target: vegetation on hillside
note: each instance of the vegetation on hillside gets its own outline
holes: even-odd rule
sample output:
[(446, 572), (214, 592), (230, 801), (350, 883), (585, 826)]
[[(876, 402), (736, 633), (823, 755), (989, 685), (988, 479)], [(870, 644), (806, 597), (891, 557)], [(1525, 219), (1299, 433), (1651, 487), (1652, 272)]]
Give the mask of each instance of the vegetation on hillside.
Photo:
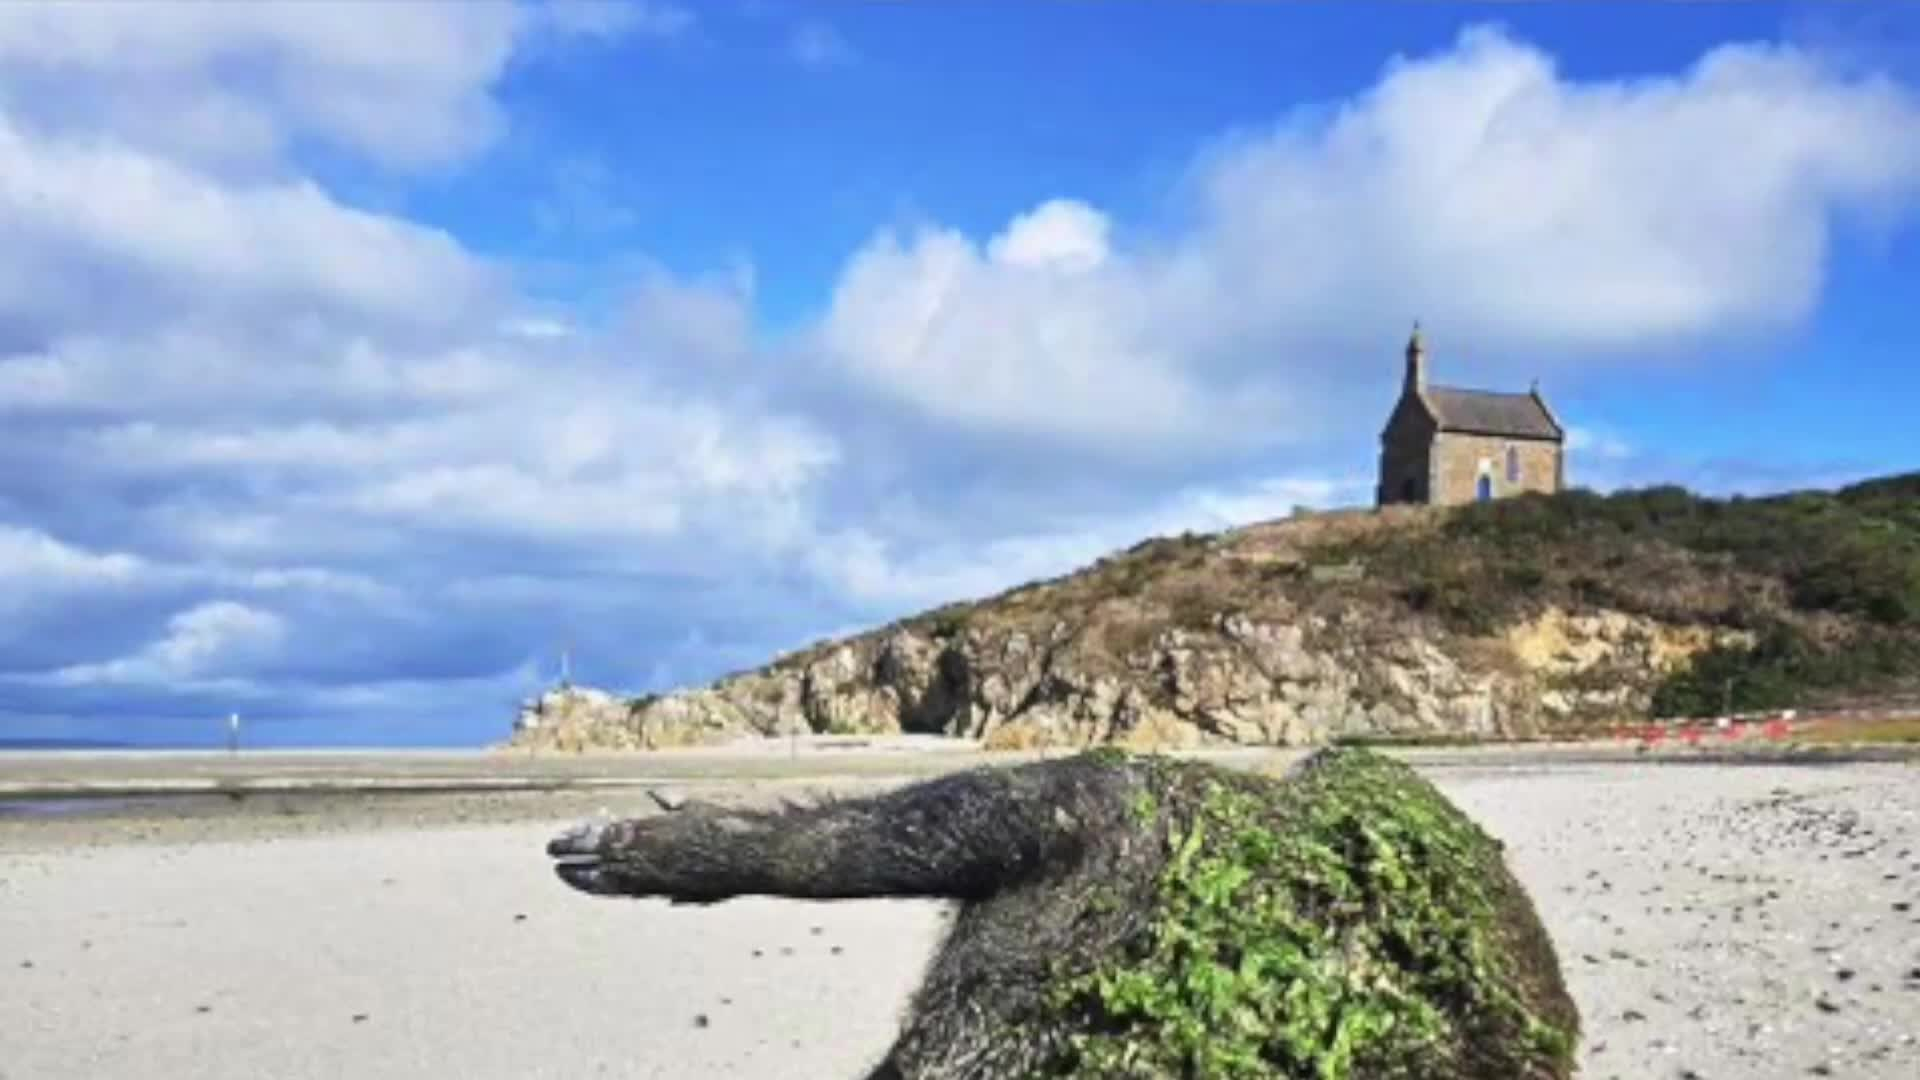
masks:
[[(1752, 644), (1711, 649), (1659, 686), (1652, 705), (1657, 715), (1700, 715), (1837, 701), (1920, 687), (1920, 473), (1909, 472), (1828, 492), (1810, 491), (1758, 498), (1709, 498), (1670, 485), (1603, 495), (1584, 490), (1512, 498), (1450, 509), (1404, 508), (1312, 514), (1212, 535), (1187, 534), (1149, 539), (1073, 573), (926, 612), (897, 625), (938, 639), (1023, 632), (1040, 648), (1071, 650), (1080, 667), (1125, 672), (1169, 629), (1205, 630), (1233, 613), (1288, 623), (1318, 613), (1326, 623), (1376, 637), (1412, 617), (1470, 637), (1491, 636), (1552, 606), (1572, 612), (1607, 609), (1672, 623), (1742, 630)], [(780, 659), (778, 666), (805, 663), (829, 646), (824, 643)]]
[(1725, 709), (1765, 709), (1890, 688), (1920, 677), (1920, 472), (1876, 480), (1831, 492), (1802, 492), (1763, 498), (1705, 498), (1670, 485), (1603, 496), (1583, 490), (1464, 506), (1428, 536), (1378, 534), (1350, 546), (1414, 610), (1433, 614), (1461, 632), (1482, 633), (1548, 604), (1613, 609), (1677, 621), (1699, 622), (1751, 630), (1753, 645), (1711, 649), (1659, 687), (1652, 706), (1659, 715), (1710, 715)]

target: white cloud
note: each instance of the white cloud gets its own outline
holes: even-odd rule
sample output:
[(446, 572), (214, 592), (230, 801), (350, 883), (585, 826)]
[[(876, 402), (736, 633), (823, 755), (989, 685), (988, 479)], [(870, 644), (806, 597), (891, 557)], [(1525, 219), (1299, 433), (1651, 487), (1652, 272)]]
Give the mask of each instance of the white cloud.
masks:
[(930, 415), (965, 425), (1115, 442), (1158, 443), (1194, 432), (1211, 407), (1226, 407), (1181, 375), (1177, 345), (1155, 325), (1149, 288), (1125, 265), (1100, 274), (1083, 271), (1084, 259), (1037, 261), (1031, 232), (1011, 231), (986, 251), (956, 230), (925, 228), (907, 239), (888, 232), (855, 254), (841, 276), (821, 332), (821, 346), (842, 370), (897, 395)]
[(398, 611), (404, 606), (398, 594), (366, 575), (342, 569), (314, 566), (169, 561), (130, 551), (103, 550), (62, 540), (39, 529), (0, 522), (0, 583), (9, 607), (18, 615), (28, 604), (47, 605), (83, 592), (120, 594), (126, 596), (169, 590), (194, 589), (342, 597), (353, 600), (372, 610)]
[(710, 388), (716, 383), (708, 364), (737, 365), (746, 361), (755, 348), (752, 307), (754, 276), (751, 266), (740, 265), (725, 277), (693, 280), (678, 278), (654, 266), (631, 274), (621, 319), (621, 335), (630, 347), (641, 349), (666, 361), (659, 366), (667, 371), (688, 370)]
[(583, 237), (604, 243), (608, 236), (628, 230), (639, 221), (639, 215), (626, 201), (619, 178), (605, 162), (594, 156), (571, 156), (553, 165), (547, 190), (533, 202), (531, 209), (535, 226), (543, 233)]
[(844, 36), (831, 26), (822, 22), (809, 20), (795, 27), (788, 41), (788, 52), (795, 62), (808, 69), (821, 70), (851, 63), (857, 58), (857, 53)]
[[(616, 546), (645, 541), (704, 544), (710, 558), (725, 550), (760, 547), (792, 534), (814, 491), (839, 458), (836, 443), (809, 425), (780, 416), (664, 393), (634, 378), (575, 379), (539, 386), (531, 374), (496, 400), (433, 416), (356, 424), (311, 422), (283, 427), (126, 424), (75, 439), (65, 459), (69, 468), (184, 487), (209, 478), (240, 487), (234, 496), (208, 505), (178, 498), (147, 513), (143, 526), (158, 537), (232, 559), (337, 558), (361, 548), (381, 549), (436, 535)], [(267, 500), (243, 493), (278, 492)]]
[[(477, 338), (467, 343), (437, 344), (409, 341), (408, 328), (385, 325), (363, 313), (355, 326), (351, 313), (343, 313), (339, 329), (320, 322), (314, 313), (324, 300), (316, 295), (303, 313), (288, 312), (288, 325), (261, 327), (206, 307), (220, 308), (220, 296), (208, 296), (197, 306), (174, 312), (174, 322), (144, 331), (139, 327), (55, 330), (53, 342), (37, 352), (0, 360), (0, 414), (80, 410), (96, 416), (127, 418), (135, 427), (164, 417), (238, 415), (255, 424), (269, 416), (282, 427), (301, 415), (333, 416), (379, 409), (438, 408), (502, 400), (530, 377), (500, 343)], [(144, 306), (160, 319), (167, 309), (129, 284), (126, 306)]]
[[(0, 509), (0, 571), (8, 619), (0, 650), (9, 706), (40, 708), (60, 688), (78, 708), (116, 691), (196, 704), (208, 695), (345, 707), (356, 696), (424, 708), (436, 682), (457, 694), (475, 664), (503, 664), (521, 684), (512, 626), (431, 617), (443, 583), (477, 567), (533, 567), (564, 580), (586, 561), (634, 574), (767, 552), (803, 530), (814, 488), (837, 462), (838, 445), (814, 424), (714, 380), (753, 353), (749, 267), (709, 281), (641, 274), (623, 325), (611, 333), (514, 298), (505, 271), (443, 232), (349, 203), (299, 171), (290, 141), (320, 139), (383, 168), (432, 168), (468, 157), (498, 133), (491, 87), (508, 62), (574, 37), (678, 33), (692, 16), (671, 5), (395, 5), (370, 23), (361, 5), (197, 7), (179, 20), (151, 20), (140, 5), (94, 5), (72, 15), (0, 9), (0, 476)], [(176, 613), (148, 639), (127, 644), (162, 604)], [(90, 548), (60, 535), (113, 536), (124, 550)]]
[(1920, 100), (1887, 79), (1843, 75), (1788, 47), (1719, 47), (1680, 76), (1584, 82), (1562, 76), (1548, 56), (1493, 29), (1473, 29), (1445, 53), (1390, 63), (1375, 86), (1350, 101), (1297, 113), (1271, 129), (1223, 139), (1193, 167), (1182, 212), (1116, 246), (1100, 210), (1067, 201), (1046, 202), (983, 247), (950, 227), (879, 233), (847, 263), (820, 338), (837, 367), (937, 418), (985, 430), (1048, 432), (1091, 444), (1203, 454), (1227, 441), (1266, 443), (1327, 434), (1327, 411), (1362, 382), (1389, 390), (1398, 373), (1394, 351), (1411, 317), (1427, 320), (1443, 364), (1468, 359), (1483, 374), (1523, 377), (1520, 367), (1638, 358), (1708, 342), (1759, 338), (1800, 324), (1817, 302), (1836, 219), (1890, 222), (1920, 195)]
[[(616, 342), (553, 317), (516, 312), (503, 272), (444, 233), (350, 205), (284, 166), (251, 171), (145, 132), (141, 118), (91, 105), (137, 98), (154, 78), (215, 106), (233, 89), (223, 68), (240, 56), (277, 81), (257, 98), (262, 153), (275, 153), (287, 132), (322, 134), (388, 165), (378, 124), (318, 128), (327, 79), (352, 74), (379, 88), (414, 79), (388, 106), (432, 121), (467, 127), (459, 100), (484, 98), (514, 44), (534, 35), (669, 33), (689, 16), (666, 6), (581, 4), (519, 12), (500, 6), (395, 5), (383, 31), (369, 38), (363, 10), (317, 4), (196, 9), (178, 21), (145, 19), (137, 5), (89, 7), (69, 20), (26, 9), (0, 12), (0, 317), (0, 455), (10, 476), (59, 475), (62, 490), (91, 492), (85, 517), (137, 540), (137, 552), (97, 554), (26, 527), (0, 533), (0, 572), (31, 577), (41, 598), (54, 572), (148, 597), (160, 590), (297, 594), (304, 614), (320, 595), (348, 598), (365, 612), (406, 610), (405, 599), (380, 574), (451, 538), (574, 543), (669, 539), (683, 530), (720, 528), (727, 537), (786, 531), (806, 488), (834, 460), (834, 444), (801, 421), (691, 390), (667, 392), (654, 385), (658, 367), (747, 350), (746, 275), (730, 291), (655, 277), (635, 303), (648, 322)], [(17, 91), (43, 74), (75, 89), (73, 109), (34, 109)], [(60, 495), (22, 498), (6, 499), (35, 524), (59, 531)], [(395, 559), (367, 574), (341, 561)], [(9, 609), (19, 613), (31, 598), (15, 589)]]
[[(0, 5), (0, 69), (11, 74), (7, 107), (71, 124), (76, 115), (131, 133), (148, 145), (180, 151), (219, 130), (210, 120), (237, 121), (241, 139), (251, 149), (276, 148), (295, 135), (313, 134), (397, 166), (423, 166), (458, 159), (494, 138), (503, 122), (486, 89), (506, 64), (519, 21), (513, 7), (502, 4), (387, 3), (374, 19), (360, 3), (268, 2), (181, 5), (157, 19), (147, 4)], [(257, 66), (257, 78), (243, 95), (219, 78), (218, 68), (244, 60)], [(36, 91), (50, 83), (63, 90), (57, 107)]]
[(666, 37), (679, 35), (693, 26), (695, 18), (691, 10), (679, 4), (650, 0), (547, 0), (533, 10), (534, 15), (562, 33), (601, 37), (616, 37), (629, 33)]
[[(501, 715), (510, 715), (515, 704), (551, 686), (551, 678), (543, 678), (537, 663), (529, 660), (504, 669), (469, 677), (424, 679), (414, 678), (377, 679), (331, 686), (305, 687), (304, 702), (311, 708), (365, 715), (406, 717), (441, 713), (452, 702), (470, 710), (492, 709)], [(404, 720), (395, 734), (405, 737)]]
[[(23, 131), (0, 113), (0, 231), (12, 238), (0, 282), (0, 316), (47, 327), (149, 323), (195, 306), (227, 316), (318, 305), (320, 310), (408, 322), (438, 322), (470, 308), (495, 285), (493, 273), (442, 232), (342, 205), (308, 180), (224, 181), (95, 135), (39, 136)], [(135, 305), (102, 311), (94, 299), (105, 285)]]
[(382, 0), (375, 18), (366, 4), (345, 0), (272, 0), (174, 5), (159, 19), (150, 4), (133, 0), (100, 0), (75, 4), (0, 4), (0, 110), (44, 125), (108, 128), (148, 150), (225, 166), (262, 164), (296, 138), (318, 138), (392, 168), (419, 169), (454, 164), (492, 143), (505, 129), (505, 118), (490, 92), (513, 56), (569, 39), (606, 40), (628, 34), (670, 36), (692, 24), (690, 12), (671, 4), (560, 0), (531, 5), (492, 0)]
[(1234, 486), (1202, 485), (1180, 490), (1136, 510), (1103, 516), (1066, 515), (1042, 529), (1008, 530), (988, 542), (915, 546), (905, 551), (873, 531), (858, 526), (821, 538), (808, 552), (814, 570), (862, 604), (885, 610), (911, 609), (984, 596), (1022, 583), (1067, 573), (1148, 537), (1216, 531), (1286, 516), (1297, 508), (1322, 509), (1362, 504), (1370, 497), (1372, 478), (1358, 475), (1291, 474), (1256, 479)]
[[(316, 402), (321, 414), (299, 421), (249, 422), (244, 390), (224, 402), (227, 407), (167, 422), (144, 419), (100, 426), (68, 437), (64, 460), (93, 474), (180, 480), (213, 475), (283, 494), (258, 513), (200, 517), (196, 541), (245, 552), (305, 543), (304, 534), (335, 535), (392, 526), (590, 541), (667, 537), (699, 525), (742, 537), (780, 524), (838, 460), (837, 443), (810, 423), (744, 402), (665, 389), (619, 353), (572, 355), (499, 352), (475, 363), (464, 378), (432, 375), (441, 365), (432, 355), (414, 361), (411, 382), (387, 387), (386, 408), (356, 420), (346, 413), (357, 399), (341, 390)], [(712, 348), (725, 337), (682, 332), (674, 340)], [(694, 329), (703, 328), (712, 313), (696, 302), (684, 313)], [(670, 356), (685, 363), (712, 355), (687, 348)], [(365, 380), (351, 369), (334, 372), (342, 380)]]
[(1768, 460), (1741, 454), (1703, 455), (1682, 446), (1642, 445), (1603, 426), (1574, 426), (1567, 429), (1568, 484), (1602, 493), (1674, 484), (1703, 495), (1722, 496), (1733, 494), (1758, 495), (1789, 490), (1832, 489), (1875, 475), (1875, 470), (1860, 463), (1837, 459)]
[(1635, 449), (1623, 438), (1604, 429), (1577, 426), (1566, 429), (1565, 448), (1570, 455), (1589, 456), (1604, 460), (1621, 460), (1631, 457)]
[(161, 671), (184, 674), (198, 673), (223, 660), (277, 646), (285, 638), (285, 622), (273, 613), (229, 601), (216, 601), (196, 606), (170, 619), (166, 636), (154, 644), (147, 654), (157, 663)]
[(77, 587), (119, 586), (139, 580), (149, 567), (147, 561), (136, 555), (122, 552), (99, 553), (66, 543), (37, 530), (0, 523), (0, 581), (11, 595), (30, 588), (39, 591)]
[(272, 655), (288, 634), (285, 621), (272, 612), (225, 600), (204, 603), (174, 615), (168, 622), (165, 634), (135, 654), (105, 662), (70, 665), (52, 673), (51, 682), (70, 685), (113, 684), (164, 684), (182, 681), (204, 681), (234, 674)]
[(1052, 269), (1069, 273), (1096, 269), (1108, 260), (1110, 223), (1105, 215), (1087, 204), (1073, 200), (1053, 199), (1014, 219), (1004, 231), (989, 242), (986, 252), (991, 263), (1007, 267)]
[(501, 327), (502, 331), (511, 336), (537, 340), (545, 340), (572, 337), (576, 332), (575, 328), (563, 319), (528, 316), (506, 320)]

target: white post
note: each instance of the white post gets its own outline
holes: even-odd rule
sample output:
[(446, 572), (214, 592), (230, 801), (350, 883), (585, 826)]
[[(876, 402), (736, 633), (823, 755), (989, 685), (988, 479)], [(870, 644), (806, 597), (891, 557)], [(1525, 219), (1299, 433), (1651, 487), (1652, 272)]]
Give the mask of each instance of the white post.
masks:
[(236, 754), (238, 749), (240, 733), (240, 720), (238, 712), (230, 713), (228, 724), (228, 748), (230, 754)]

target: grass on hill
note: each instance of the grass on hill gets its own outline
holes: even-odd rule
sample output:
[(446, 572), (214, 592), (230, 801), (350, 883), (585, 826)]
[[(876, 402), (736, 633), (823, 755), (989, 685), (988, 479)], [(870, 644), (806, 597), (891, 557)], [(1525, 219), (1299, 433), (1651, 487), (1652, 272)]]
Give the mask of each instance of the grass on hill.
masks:
[[(1697, 716), (1816, 703), (1920, 684), (1920, 472), (1875, 479), (1830, 492), (1808, 491), (1758, 498), (1708, 498), (1671, 485), (1604, 495), (1582, 490), (1516, 497), (1444, 510), (1409, 508), (1315, 514), (1213, 534), (1151, 538), (1075, 572), (922, 613), (897, 624), (938, 639), (1024, 632), (1037, 647), (1071, 650), (1080, 666), (1123, 670), (1169, 628), (1203, 630), (1230, 614), (1293, 622), (1313, 613), (1356, 633), (1393, 634), (1409, 615), (1468, 636), (1489, 636), (1552, 605), (1571, 611), (1605, 608), (1676, 623), (1748, 630), (1753, 646), (1710, 650), (1659, 688), (1653, 706), (1657, 715)], [(775, 661), (783, 668), (816, 658), (832, 643), (820, 643)]]
[(1652, 705), (1657, 715), (1700, 716), (1734, 710), (1760, 710), (1910, 684), (1920, 677), (1920, 472), (1870, 481), (1831, 492), (1801, 492), (1762, 498), (1709, 499), (1670, 485), (1604, 496), (1585, 491), (1526, 496), (1460, 508), (1432, 533), (1417, 537), (1380, 534), (1352, 544), (1351, 552), (1389, 580), (1407, 605), (1468, 633), (1484, 633), (1551, 603), (1578, 608), (1604, 607), (1670, 620), (1741, 628), (1753, 632), (1752, 647), (1720, 647), (1702, 654), (1658, 688)]
[(1796, 741), (1811, 744), (1879, 744), (1902, 745), (1920, 744), (1920, 710), (1911, 715), (1896, 716), (1856, 721), (1833, 721), (1817, 720), (1795, 733)]

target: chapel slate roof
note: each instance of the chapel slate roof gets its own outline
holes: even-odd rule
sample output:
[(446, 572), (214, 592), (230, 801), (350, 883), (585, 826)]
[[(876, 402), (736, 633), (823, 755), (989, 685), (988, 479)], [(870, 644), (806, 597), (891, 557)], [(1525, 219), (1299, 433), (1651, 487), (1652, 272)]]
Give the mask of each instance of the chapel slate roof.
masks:
[(1560, 426), (1532, 393), (1511, 393), (1430, 386), (1422, 394), (1440, 429), (1446, 431), (1558, 441), (1563, 437)]

